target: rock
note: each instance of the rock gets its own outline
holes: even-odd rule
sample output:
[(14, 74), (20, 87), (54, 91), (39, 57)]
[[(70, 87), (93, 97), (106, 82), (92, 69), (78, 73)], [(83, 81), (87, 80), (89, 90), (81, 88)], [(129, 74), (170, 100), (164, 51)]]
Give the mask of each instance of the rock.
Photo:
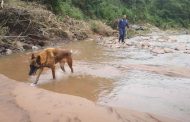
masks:
[(137, 31), (140, 30), (144, 30), (144, 27), (139, 25), (135, 25), (135, 24), (131, 26), (131, 28), (137, 30)]
[(29, 50), (33, 48), (31, 47), (33, 46), (27, 44), (23, 45), (23, 47), (25, 50)]
[(175, 50), (179, 51), (183, 51), (188, 49), (187, 48), (186, 45), (183, 45), (183, 44), (175, 48)]
[(174, 49), (168, 48), (164, 48), (164, 52), (167, 53), (174, 53), (176, 51)]
[(13, 53), (12, 50), (8, 49), (6, 49), (6, 55), (9, 55)]
[(190, 54), (190, 50), (185, 50), (187, 51), (183, 51), (185, 52), (183, 53)]
[(128, 42), (128, 40), (125, 44), (128, 46), (132, 46), (133, 45), (132, 42)]
[(157, 54), (164, 54), (165, 53), (164, 49), (157, 47), (156, 47), (150, 51)]
[(142, 36), (141, 39), (145, 41), (146, 40), (150, 40), (150, 37)]
[(78, 40), (84, 40), (89, 37), (88, 36), (85, 32), (80, 31), (82, 32), (79, 31), (75, 31), (77, 32), (74, 32), (74, 34), (72, 38), (76, 38)]
[(36, 46), (32, 46), (32, 50), (34, 51), (40, 49)]
[(150, 44), (147, 42), (141, 42), (141, 46), (142, 48), (146, 47), (150, 47)]
[(121, 46), (119, 45), (114, 46), (117, 48), (121, 48)]
[(144, 41), (144, 42), (137, 43), (136, 45), (138, 48), (142, 48), (146, 49), (150, 47), (150, 44), (149, 43)]
[(16, 41), (15, 44), (17, 48), (19, 48), (23, 47), (23, 43), (19, 41)]
[(39, 41), (37, 44), (42, 47), (46, 45), (47, 44), (43, 41)]
[(135, 46), (138, 48), (142, 48), (140, 43), (136, 43)]
[(113, 44), (113, 42), (111, 41), (107, 41), (106, 44)]
[(167, 40), (161, 38), (157, 40), (159, 41), (157, 42), (166, 42)]
[(65, 31), (66, 36), (69, 40), (73, 40), (73, 33), (72, 33), (68, 30)]
[(172, 43), (173, 42), (177, 42), (177, 40), (175, 39), (169, 39), (168, 42)]
[(6, 52), (6, 51), (5, 47), (1, 46), (0, 49), (0, 53)]

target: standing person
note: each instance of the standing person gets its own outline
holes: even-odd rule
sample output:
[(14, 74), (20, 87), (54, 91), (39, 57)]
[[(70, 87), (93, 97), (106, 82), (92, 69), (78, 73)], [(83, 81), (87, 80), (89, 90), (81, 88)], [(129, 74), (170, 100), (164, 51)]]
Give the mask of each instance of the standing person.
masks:
[(124, 43), (125, 43), (124, 39), (125, 37), (126, 31), (125, 27), (126, 29), (126, 25), (129, 29), (128, 21), (126, 15), (124, 15), (122, 19), (120, 19), (118, 23), (119, 33), (119, 43), (120, 41)]

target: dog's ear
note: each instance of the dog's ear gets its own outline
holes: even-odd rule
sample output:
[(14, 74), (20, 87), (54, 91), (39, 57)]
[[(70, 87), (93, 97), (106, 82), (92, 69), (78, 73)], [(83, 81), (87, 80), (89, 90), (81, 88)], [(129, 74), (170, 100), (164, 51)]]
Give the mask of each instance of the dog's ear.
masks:
[(37, 64), (39, 64), (40, 66), (41, 62), (41, 57), (39, 56), (38, 55), (36, 60)]
[(34, 53), (32, 53), (31, 58), (32, 59), (36, 58), (35, 57)]

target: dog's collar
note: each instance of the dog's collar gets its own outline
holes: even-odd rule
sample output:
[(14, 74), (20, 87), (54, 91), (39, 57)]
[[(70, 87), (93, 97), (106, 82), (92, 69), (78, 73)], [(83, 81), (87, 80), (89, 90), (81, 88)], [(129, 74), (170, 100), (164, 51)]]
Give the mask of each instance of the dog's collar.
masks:
[(44, 64), (40, 64), (39, 66), (39, 63), (37, 67), (39, 68), (48, 67), (48, 65)]

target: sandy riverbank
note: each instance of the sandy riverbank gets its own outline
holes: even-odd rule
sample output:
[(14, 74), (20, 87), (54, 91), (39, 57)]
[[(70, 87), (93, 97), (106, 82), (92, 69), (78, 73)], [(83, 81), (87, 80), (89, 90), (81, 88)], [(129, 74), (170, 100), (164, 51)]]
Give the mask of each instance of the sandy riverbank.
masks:
[(42, 89), (36, 87), (32, 87), (25, 83), (17, 82), (6, 77), (0, 74), (0, 121), (3, 122), (134, 122), (132, 121), (139, 122), (161, 122), (159, 121), (168, 122), (174, 122), (175, 120), (170, 119), (153, 115), (147, 113), (143, 113), (130, 110), (103, 106), (98, 105), (86, 99), (69, 95), (61, 94), (52, 92)]

